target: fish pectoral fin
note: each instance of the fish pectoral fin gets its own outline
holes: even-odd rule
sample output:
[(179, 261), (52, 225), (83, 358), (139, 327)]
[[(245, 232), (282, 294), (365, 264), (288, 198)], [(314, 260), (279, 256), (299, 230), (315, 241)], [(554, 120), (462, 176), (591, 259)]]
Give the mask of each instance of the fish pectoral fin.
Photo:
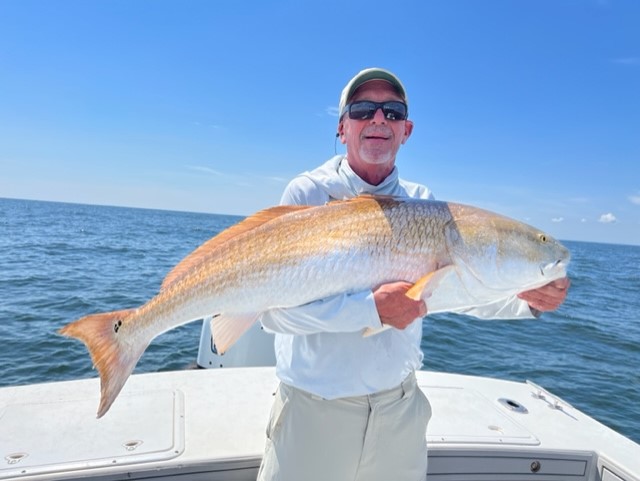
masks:
[[(454, 271), (454, 266), (450, 265), (431, 272), (419, 279), (405, 294), (408, 297), (414, 300), (428, 299), (439, 285), (444, 278)], [(367, 328), (363, 330), (363, 337), (369, 337), (380, 333), (392, 327), (385, 324), (378, 328)]]
[(454, 271), (454, 265), (450, 265), (431, 272), (421, 278), (406, 292), (406, 296), (414, 300), (425, 300), (429, 298), (440, 284), (443, 279)]
[(211, 330), (215, 346), (218, 353), (223, 354), (257, 321), (261, 313), (250, 312), (250, 313), (221, 314), (214, 316), (211, 320)]

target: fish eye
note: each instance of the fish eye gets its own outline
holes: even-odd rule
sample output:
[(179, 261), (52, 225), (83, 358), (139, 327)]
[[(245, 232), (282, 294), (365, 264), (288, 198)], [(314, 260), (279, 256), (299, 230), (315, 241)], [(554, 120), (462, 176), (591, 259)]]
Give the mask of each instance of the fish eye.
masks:
[(548, 239), (546, 235), (541, 233), (540, 235), (539, 233), (539, 239), (542, 243), (546, 243)]

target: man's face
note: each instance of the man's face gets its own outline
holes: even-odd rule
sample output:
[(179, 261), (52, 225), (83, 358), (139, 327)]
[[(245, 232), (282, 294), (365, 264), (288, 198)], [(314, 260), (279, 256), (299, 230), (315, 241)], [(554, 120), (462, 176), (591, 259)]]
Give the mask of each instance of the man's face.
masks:
[[(339, 126), (339, 130), (341, 142), (347, 144), (347, 154), (350, 164), (364, 168), (368, 166), (389, 167), (389, 173), (394, 165), (396, 153), (402, 144), (406, 142), (412, 131), (413, 123), (407, 119), (403, 121), (386, 119), (381, 109), (378, 109), (373, 118), (365, 120), (352, 120), (346, 113)], [(390, 83), (380, 80), (374, 80), (366, 83), (359, 87), (351, 98), (350, 103), (361, 100), (368, 100), (378, 102), (393, 100), (403, 101)]]

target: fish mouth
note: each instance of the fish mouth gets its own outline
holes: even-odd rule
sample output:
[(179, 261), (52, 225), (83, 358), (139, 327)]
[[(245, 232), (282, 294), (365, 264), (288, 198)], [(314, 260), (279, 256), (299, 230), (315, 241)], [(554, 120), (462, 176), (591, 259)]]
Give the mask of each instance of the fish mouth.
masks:
[(541, 275), (544, 277), (560, 277), (560, 274), (566, 275), (566, 269), (568, 262), (564, 259), (559, 259), (554, 262), (543, 264), (539, 266)]

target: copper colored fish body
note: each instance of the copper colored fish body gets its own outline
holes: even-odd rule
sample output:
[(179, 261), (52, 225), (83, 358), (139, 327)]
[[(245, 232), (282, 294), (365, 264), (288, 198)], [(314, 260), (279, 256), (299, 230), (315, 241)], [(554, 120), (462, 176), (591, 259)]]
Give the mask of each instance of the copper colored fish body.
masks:
[(101, 377), (101, 399), (98, 418), (106, 413), (149, 343), (159, 334), (182, 324), (213, 315), (212, 328), (217, 349), (224, 353), (267, 309), (297, 306), (340, 293), (366, 290), (387, 282), (402, 280), (415, 283), (408, 296), (427, 299), (429, 312), (462, 311), (504, 299), (564, 276), (570, 254), (561, 244), (535, 228), (490, 212), (464, 205), (434, 201), (367, 196), (317, 207), (305, 206), (274, 207), (252, 216), (208, 241), (188, 256), (169, 273), (157, 295), (139, 308), (87, 316), (64, 327), (60, 333), (83, 340)]

